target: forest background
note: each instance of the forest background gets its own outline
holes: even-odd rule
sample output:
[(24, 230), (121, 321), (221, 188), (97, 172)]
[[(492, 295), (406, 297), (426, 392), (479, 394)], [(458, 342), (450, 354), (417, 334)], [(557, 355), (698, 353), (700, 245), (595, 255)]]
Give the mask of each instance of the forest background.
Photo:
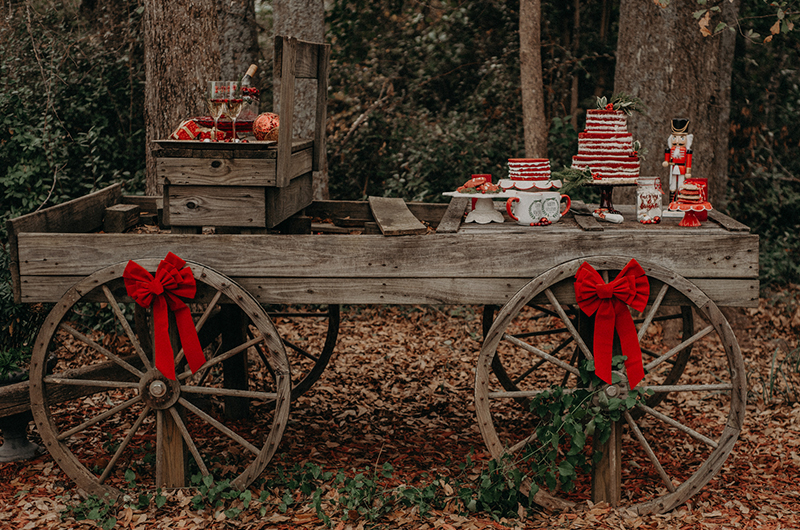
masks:
[[(329, 191), (333, 199), (362, 199), (373, 194), (436, 202), (475, 173), (490, 173), (502, 178), (506, 159), (525, 155), (521, 107), (519, 0), (441, 0), (425, 3), (408, 0), (328, 0), (325, 4), (325, 38), (332, 46), (328, 122)], [(25, 342), (39, 326), (26, 307), (12, 304), (5, 220), (86, 194), (116, 182), (124, 182), (127, 194), (145, 191), (145, 70), (143, 36), (144, 0), (101, 2), (74, 0), (0, 1), (0, 216), (0, 314), (6, 323), (0, 333), (0, 365), (26, 349)], [(737, 20), (714, 20), (710, 33), (732, 31), (736, 36), (731, 92), (727, 195), (722, 202), (726, 211), (760, 236), (761, 290), (796, 297), (800, 274), (800, 139), (800, 34), (792, 24), (798, 18), (796, 2), (741, 0)], [(541, 49), (545, 112), (549, 133), (547, 153), (555, 170), (571, 164), (586, 108), (594, 108), (596, 98), (613, 94), (620, 0), (541, 1)], [(257, 1), (262, 111), (271, 110), (273, 5)], [(703, 20), (728, 1), (682, 0), (696, 5), (695, 24), (683, 30), (700, 33)], [(641, 154), (660, 158), (662, 144)]]

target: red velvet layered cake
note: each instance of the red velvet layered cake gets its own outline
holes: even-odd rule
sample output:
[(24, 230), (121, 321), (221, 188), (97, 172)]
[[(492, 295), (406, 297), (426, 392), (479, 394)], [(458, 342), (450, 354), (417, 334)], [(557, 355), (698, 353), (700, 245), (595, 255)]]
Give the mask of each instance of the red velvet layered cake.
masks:
[(610, 181), (627, 182), (634, 181), (639, 177), (640, 161), (633, 147), (632, 135), (627, 130), (627, 114), (621, 110), (589, 109), (587, 113), (585, 132), (579, 134), (578, 154), (573, 157), (572, 168), (582, 170), (589, 169), (594, 177), (602, 181)]
[(509, 174), (509, 178), (500, 180), (499, 184), (503, 190), (542, 191), (561, 188), (562, 184), (560, 180), (551, 180), (551, 169), (549, 159), (522, 158), (508, 159)]

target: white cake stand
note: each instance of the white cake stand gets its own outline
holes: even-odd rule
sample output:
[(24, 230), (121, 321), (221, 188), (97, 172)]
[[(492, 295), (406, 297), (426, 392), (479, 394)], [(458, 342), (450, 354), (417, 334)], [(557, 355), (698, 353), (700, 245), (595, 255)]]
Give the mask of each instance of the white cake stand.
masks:
[(476, 199), (475, 205), (473, 209), (467, 216), (464, 222), (468, 223), (473, 222), (480, 224), (488, 224), (492, 222), (502, 223), (504, 220), (502, 213), (498, 211), (494, 208), (493, 200), (498, 199), (506, 199), (518, 196), (516, 192), (508, 191), (497, 193), (474, 193), (446, 192), (442, 195), (453, 197), (462, 197)]

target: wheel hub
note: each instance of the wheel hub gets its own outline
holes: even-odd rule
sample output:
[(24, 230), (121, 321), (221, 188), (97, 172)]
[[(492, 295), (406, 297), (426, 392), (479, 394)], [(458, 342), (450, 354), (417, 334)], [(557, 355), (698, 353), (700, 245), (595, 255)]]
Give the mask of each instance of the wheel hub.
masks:
[(141, 380), (139, 389), (144, 402), (153, 409), (161, 410), (166, 409), (174, 405), (177, 401), (180, 395), (180, 384), (176, 381), (171, 380), (167, 378), (160, 372), (156, 370), (152, 370), (146, 374)]

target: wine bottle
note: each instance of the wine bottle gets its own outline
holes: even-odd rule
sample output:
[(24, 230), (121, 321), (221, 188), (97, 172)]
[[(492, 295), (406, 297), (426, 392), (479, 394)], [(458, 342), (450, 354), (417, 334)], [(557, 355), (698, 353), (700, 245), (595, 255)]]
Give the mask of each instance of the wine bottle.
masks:
[(242, 79), (240, 85), (242, 87), (252, 87), (252, 77), (257, 70), (258, 66), (255, 64), (251, 64)]
[(244, 102), (244, 108), (241, 113), (240, 117), (242, 121), (250, 121), (256, 118), (259, 111), (260, 99), (260, 94), (259, 89), (253, 86), (253, 79), (258, 67), (256, 64), (251, 64), (240, 82), (241, 91)]

